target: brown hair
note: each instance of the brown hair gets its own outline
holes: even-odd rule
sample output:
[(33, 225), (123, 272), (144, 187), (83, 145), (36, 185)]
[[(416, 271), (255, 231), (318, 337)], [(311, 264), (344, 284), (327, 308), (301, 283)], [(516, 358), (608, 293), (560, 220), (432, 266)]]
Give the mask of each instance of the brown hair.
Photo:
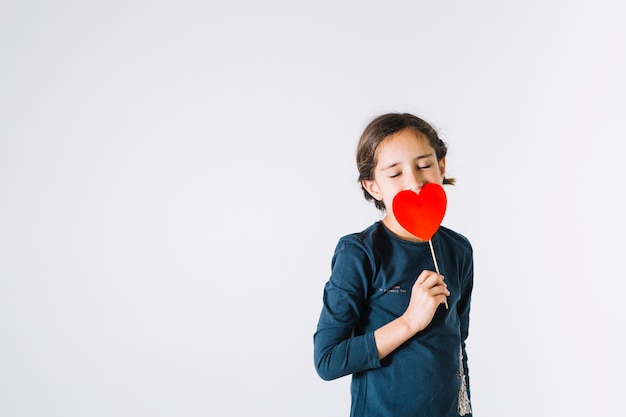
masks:
[[(356, 159), (359, 176), (358, 180), (363, 191), (365, 199), (369, 201), (373, 200), (376, 207), (381, 210), (385, 209), (383, 202), (374, 199), (362, 185), (362, 180), (372, 180), (374, 175), (374, 170), (377, 162), (376, 153), (379, 144), (386, 138), (391, 135), (404, 129), (409, 128), (420, 134), (423, 134), (429, 142), (430, 146), (434, 149), (437, 160), (440, 161), (447, 155), (447, 146), (439, 137), (436, 131), (429, 123), (418, 117), (408, 113), (389, 113), (377, 117), (370, 122), (364, 130), (357, 146)], [(455, 178), (443, 178), (443, 184), (455, 185)]]

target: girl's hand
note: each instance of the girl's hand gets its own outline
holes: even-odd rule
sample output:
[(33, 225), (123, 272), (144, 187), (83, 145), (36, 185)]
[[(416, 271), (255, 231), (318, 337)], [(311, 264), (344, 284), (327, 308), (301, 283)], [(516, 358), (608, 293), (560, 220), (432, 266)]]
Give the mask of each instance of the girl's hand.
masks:
[(440, 304), (444, 304), (450, 294), (442, 276), (435, 272), (425, 270), (419, 276), (413, 286), (408, 307), (402, 315), (396, 319), (377, 329), (374, 333), (375, 342), (378, 350), (379, 359), (383, 359), (410, 338), (427, 327), (431, 322), (437, 308)]
[(418, 277), (412, 288), (409, 305), (403, 315), (401, 316), (413, 333), (416, 333), (424, 329), (429, 325), (433, 318), (437, 307), (441, 304), (445, 304), (450, 293), (444, 281), (444, 277), (432, 271), (424, 270)]

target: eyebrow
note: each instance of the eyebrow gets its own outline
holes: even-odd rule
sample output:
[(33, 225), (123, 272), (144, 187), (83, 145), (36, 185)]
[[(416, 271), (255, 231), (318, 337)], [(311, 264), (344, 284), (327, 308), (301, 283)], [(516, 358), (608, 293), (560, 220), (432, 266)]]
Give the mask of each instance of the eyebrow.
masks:
[[(428, 154), (425, 154), (417, 156), (414, 160), (416, 161), (430, 157), (434, 156), (433, 152)], [(382, 171), (387, 170), (399, 165), (399, 162), (395, 162), (381, 169)]]

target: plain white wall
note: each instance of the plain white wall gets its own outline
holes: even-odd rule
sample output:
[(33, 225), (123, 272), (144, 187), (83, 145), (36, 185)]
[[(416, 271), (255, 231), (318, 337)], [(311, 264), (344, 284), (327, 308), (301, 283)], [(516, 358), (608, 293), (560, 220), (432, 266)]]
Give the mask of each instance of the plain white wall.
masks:
[(448, 171), (459, 183), (448, 190), (449, 205), (444, 224), (466, 235), (475, 245), (476, 281), (468, 346), (476, 416), (619, 415), (626, 392), (624, 280), (624, 152), (626, 95), (626, 16), (618, 1), (443, 2), (131, 1), (88, 2), (3, 0), (0, 7), (0, 416), (347, 416), (349, 407), (348, 378), (324, 383), (313, 370), (312, 341), (334, 247), (339, 236), (366, 228), (381, 215), (360, 197), (353, 152), (362, 129), (372, 117), (387, 111), (410, 111), (432, 122), (449, 145)]

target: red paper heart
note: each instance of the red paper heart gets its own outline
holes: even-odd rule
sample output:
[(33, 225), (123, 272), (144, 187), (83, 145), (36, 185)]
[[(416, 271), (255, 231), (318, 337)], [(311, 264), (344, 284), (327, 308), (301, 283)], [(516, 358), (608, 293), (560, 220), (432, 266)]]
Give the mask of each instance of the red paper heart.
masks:
[(393, 213), (399, 224), (406, 230), (413, 235), (424, 240), (430, 240), (439, 227), (444, 217), (447, 204), (447, 200), (445, 192), (442, 186), (436, 183), (428, 183), (423, 186), (418, 194), (410, 190), (405, 190), (398, 193), (394, 198), (392, 204)]

